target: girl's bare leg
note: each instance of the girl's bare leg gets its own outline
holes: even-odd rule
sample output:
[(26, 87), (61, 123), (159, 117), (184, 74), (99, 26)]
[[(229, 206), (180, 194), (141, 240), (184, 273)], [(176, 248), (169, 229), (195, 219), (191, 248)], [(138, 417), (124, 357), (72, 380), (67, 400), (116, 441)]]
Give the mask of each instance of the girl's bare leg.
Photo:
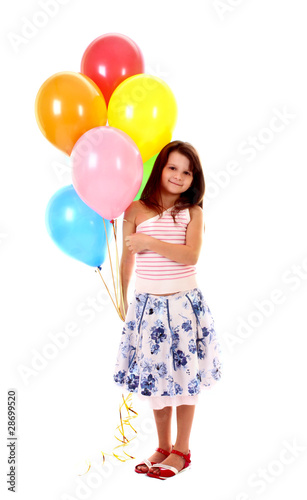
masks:
[(177, 436), (175, 444), (174, 449), (182, 452), (186, 455), (189, 451), (189, 442), (192, 426), (195, 410), (195, 405), (182, 405), (177, 407)]
[[(192, 426), (195, 410), (195, 405), (182, 405), (177, 407), (177, 436), (176, 441), (174, 445), (174, 449), (188, 455), (189, 449), (189, 442)], [(170, 456), (163, 460), (163, 463), (175, 467), (179, 471), (183, 468), (184, 464), (184, 459), (176, 454), (171, 454)], [(156, 472), (159, 470), (152, 466), (151, 471)]]
[[(170, 452), (172, 448), (171, 433), (172, 407), (165, 407), (160, 410), (153, 410), (157, 430), (158, 438), (158, 446), (164, 450)], [(155, 452), (149, 459), (150, 462), (154, 462), (159, 463), (165, 459), (165, 455), (159, 452)], [(148, 469), (146, 465), (138, 466), (138, 469), (145, 472), (148, 472)]]

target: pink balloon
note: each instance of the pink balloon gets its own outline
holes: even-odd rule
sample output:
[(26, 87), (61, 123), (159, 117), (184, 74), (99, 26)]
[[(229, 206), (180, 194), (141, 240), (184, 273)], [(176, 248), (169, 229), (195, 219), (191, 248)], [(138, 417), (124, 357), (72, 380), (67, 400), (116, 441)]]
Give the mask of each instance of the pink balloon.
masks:
[(143, 173), (143, 164), (141, 155), (135, 143), (124, 131), (108, 126), (102, 126), (91, 129), (82, 135), (75, 144), (71, 153), (72, 165), (72, 180), (74, 188), (81, 199), (91, 208), (107, 220), (114, 219), (121, 215), (134, 199), (141, 185)]

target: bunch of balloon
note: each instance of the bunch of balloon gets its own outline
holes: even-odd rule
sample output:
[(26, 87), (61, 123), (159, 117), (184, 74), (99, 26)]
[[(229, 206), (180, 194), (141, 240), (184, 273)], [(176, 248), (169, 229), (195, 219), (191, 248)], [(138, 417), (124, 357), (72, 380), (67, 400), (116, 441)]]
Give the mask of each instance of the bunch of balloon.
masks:
[(106, 234), (114, 291), (114, 301), (99, 269), (97, 270), (105, 286), (120, 317), (124, 319), (120, 307), (123, 303), (122, 290), (120, 279), (117, 237), (117, 219), (132, 202), (141, 185), (143, 173), (143, 164), (139, 150), (131, 138), (121, 130), (109, 127), (96, 127), (86, 132), (76, 143), (71, 153), (73, 185), (81, 199), (98, 214), (102, 217), (103, 221), (108, 220), (112, 224), (115, 243), (116, 274), (114, 273), (108, 240), (107, 229)]
[[(119, 316), (124, 319), (121, 311), (122, 299), (117, 242), (117, 219), (133, 201), (140, 198), (142, 190), (150, 175), (154, 161), (158, 153), (171, 139), (177, 118), (177, 105), (172, 91), (164, 81), (157, 77), (144, 74), (144, 58), (137, 44), (125, 35), (113, 33), (100, 36), (89, 45), (83, 54), (80, 73), (68, 72), (57, 73), (46, 80), (38, 91), (35, 104), (36, 117), (40, 130), (51, 143), (70, 157), (72, 168), (72, 185), (58, 191), (50, 200), (46, 212), (46, 226), (51, 237), (65, 253), (91, 266), (95, 266), (106, 287)], [(114, 290), (114, 300), (101, 274), (101, 266), (108, 252)], [(109, 243), (112, 236), (115, 240), (116, 278), (114, 275)], [(102, 225), (105, 230), (102, 238)]]

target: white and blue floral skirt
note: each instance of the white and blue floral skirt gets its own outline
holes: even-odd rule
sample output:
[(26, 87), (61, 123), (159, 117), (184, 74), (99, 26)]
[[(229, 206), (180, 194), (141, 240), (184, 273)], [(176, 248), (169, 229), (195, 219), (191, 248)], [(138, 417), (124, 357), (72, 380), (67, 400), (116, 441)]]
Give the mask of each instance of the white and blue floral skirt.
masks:
[(163, 296), (135, 292), (134, 297), (128, 308), (125, 324), (123, 328), (118, 353), (114, 376), (115, 383), (129, 392), (136, 393), (142, 398), (149, 401), (151, 408), (158, 409), (168, 406), (177, 406), (181, 404), (195, 404), (201, 389), (213, 386), (221, 377), (220, 345), (214, 327), (214, 319), (199, 287), (191, 290)]

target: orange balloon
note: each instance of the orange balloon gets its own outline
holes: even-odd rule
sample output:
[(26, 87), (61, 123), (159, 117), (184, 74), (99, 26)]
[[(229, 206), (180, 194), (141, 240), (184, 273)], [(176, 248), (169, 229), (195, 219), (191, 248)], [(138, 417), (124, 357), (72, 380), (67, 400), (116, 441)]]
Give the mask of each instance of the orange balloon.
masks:
[(98, 86), (88, 77), (79, 73), (69, 72), (57, 73), (46, 80), (40, 88), (37, 94), (35, 104), (35, 111), (36, 119), (40, 129), (44, 135), (51, 143), (64, 152), (69, 155), (78, 139), (87, 131), (95, 127), (101, 126), (105, 126), (107, 122), (107, 110), (105, 100)]

